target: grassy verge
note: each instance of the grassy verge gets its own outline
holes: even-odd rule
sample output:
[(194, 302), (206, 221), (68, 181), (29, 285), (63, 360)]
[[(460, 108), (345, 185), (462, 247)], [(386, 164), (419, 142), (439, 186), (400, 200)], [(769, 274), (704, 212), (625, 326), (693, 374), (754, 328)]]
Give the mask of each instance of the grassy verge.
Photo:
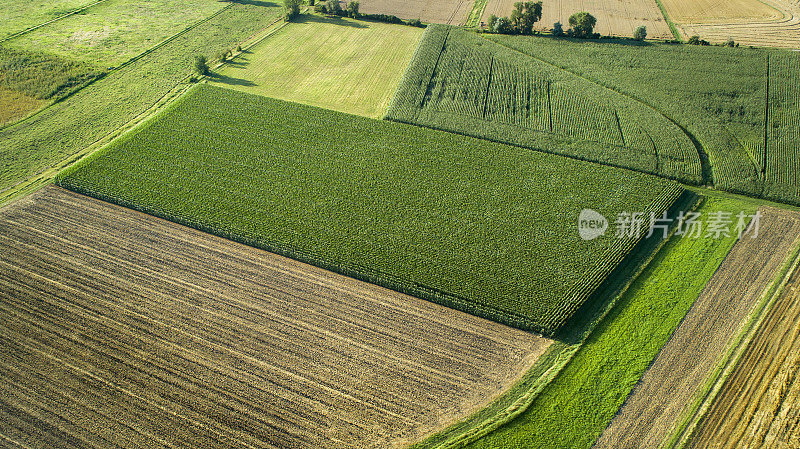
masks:
[(673, 35), (674, 39), (680, 42), (683, 42), (683, 38), (681, 34), (678, 30), (676, 25), (671, 19), (666, 9), (661, 0), (655, 0), (661, 12)]
[[(465, 447), (478, 449), (517, 447), (558, 448), (589, 448), (611, 419), (693, 303), (735, 242), (735, 238), (715, 240), (672, 237), (644, 271), (625, 292), (604, 320), (600, 322), (558, 377), (544, 389), (527, 410), (512, 422), (484, 438)], [(748, 205), (732, 200), (708, 199), (699, 210), (705, 215), (719, 210), (735, 212), (752, 209)]]
[(465, 26), (470, 28), (474, 28), (480, 25), (482, 15), (488, 3), (488, 0), (475, 0), (473, 7), (467, 19)]

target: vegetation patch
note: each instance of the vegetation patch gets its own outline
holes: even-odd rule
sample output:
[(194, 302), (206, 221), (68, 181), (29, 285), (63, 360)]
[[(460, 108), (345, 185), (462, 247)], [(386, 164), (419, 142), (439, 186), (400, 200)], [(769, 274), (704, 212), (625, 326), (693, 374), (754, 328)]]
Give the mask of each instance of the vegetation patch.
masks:
[(15, 91), (26, 96), (41, 100), (58, 100), (79, 89), (103, 74), (103, 72), (90, 65), (57, 57), (43, 53), (24, 51), (0, 47), (0, 88)]
[[(648, 105), (581, 77), (491, 42), (473, 33), (450, 27), (432, 25), (428, 29), (396, 95), (387, 119), (465, 134), (533, 149), (645, 172), (696, 184), (702, 181), (700, 157), (689, 137), (675, 124)], [(541, 39), (524, 37), (524, 41)]]
[(193, 24), (213, 14), (229, 3), (213, 0), (156, 0), (144, 2), (137, 0), (107, 0), (79, 13), (37, 29), (8, 41), (7, 45), (31, 51), (45, 51), (105, 68), (118, 66)]
[(23, 118), (46, 104), (46, 100), (40, 100), (9, 89), (0, 88), (0, 126)]
[(292, 257), (518, 327), (551, 334), (571, 316), (637, 241), (635, 235), (584, 241), (577, 232), (578, 213), (588, 207), (612, 218), (622, 211), (662, 212), (683, 192), (676, 184), (633, 172), (612, 169), (448, 133), (343, 114), (207, 86), (199, 86), (170, 110), (135, 133), (63, 173), (57, 180), (60, 185)]
[(383, 115), (423, 32), (419, 28), (341, 18), (330, 18), (304, 14), (239, 56), (232, 62), (212, 74), (211, 81), (219, 86), (340, 111), (377, 118)]
[[(722, 239), (677, 237), (673, 236), (659, 252), (644, 271), (622, 295), (606, 317), (597, 326), (558, 377), (543, 390), (526, 411), (509, 424), (466, 447), (480, 449), (510, 447), (562, 448), (569, 447), (590, 447), (606, 426), (703, 289), (736, 241), (736, 235)], [(705, 216), (718, 211), (739, 212), (745, 205), (738, 201), (709, 199), (699, 210)]]

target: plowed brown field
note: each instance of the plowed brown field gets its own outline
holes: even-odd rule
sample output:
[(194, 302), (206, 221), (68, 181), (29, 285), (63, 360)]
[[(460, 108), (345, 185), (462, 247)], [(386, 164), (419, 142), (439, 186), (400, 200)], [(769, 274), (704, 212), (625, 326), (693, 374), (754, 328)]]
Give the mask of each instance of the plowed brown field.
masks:
[(371, 448), (393, 447), (460, 418), (488, 402), (521, 375), (550, 344), (549, 340), (142, 214), (50, 186), (28, 198), (0, 210), (0, 444), (27, 447), (190, 447)]
[(796, 267), (784, 289), (759, 326), (734, 370), (713, 401), (708, 413), (700, 423), (687, 447), (698, 448), (725, 448), (780, 449), (800, 447), (800, 379), (797, 374), (800, 369), (800, 287), (800, 268)]
[(723, 361), (723, 356), (731, 346), (743, 325), (789, 255), (800, 234), (800, 214), (778, 209), (763, 207), (760, 233), (757, 239), (746, 237), (737, 242), (672, 336), (651, 365), (596, 444), (596, 448), (620, 448), (657, 447), (676, 430), (681, 420), (700, 393), (708, 378)]
[(463, 25), (473, 6), (474, 0), (444, 0), (440, 1), (432, 0), (360, 0), (360, 12), (366, 14), (390, 14), (405, 19), (419, 19), (425, 22), (452, 25)]
[[(603, 35), (631, 37), (635, 29), (642, 25), (646, 26), (649, 39), (672, 39), (673, 36), (657, 5), (656, 0), (552, 0), (544, 2), (542, 20), (536, 24), (536, 29), (547, 30), (552, 29), (554, 22), (561, 22), (565, 30), (569, 28), (568, 19), (574, 12), (587, 11), (593, 14), (597, 19), (597, 25), (595, 31)], [(481, 20), (485, 23), (491, 14), (501, 17), (509, 16), (515, 3), (520, 0), (489, 0)]]

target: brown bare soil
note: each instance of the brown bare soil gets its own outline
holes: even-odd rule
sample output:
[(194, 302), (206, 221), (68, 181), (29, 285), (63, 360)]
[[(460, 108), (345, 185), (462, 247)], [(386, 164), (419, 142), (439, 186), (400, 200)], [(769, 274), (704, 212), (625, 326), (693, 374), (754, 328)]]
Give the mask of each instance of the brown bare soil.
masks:
[(359, 11), (365, 14), (387, 14), (394, 15), (403, 19), (419, 19), (424, 22), (454, 25), (464, 25), (473, 5), (475, 0), (443, 0), (439, 1), (433, 0), (361, 0)]
[(734, 370), (712, 402), (709, 411), (701, 421), (687, 447), (698, 448), (800, 448), (800, 379), (797, 374), (800, 369), (800, 287), (800, 268), (796, 267), (784, 289), (757, 329)]
[(0, 210), (0, 410), (0, 444), (27, 447), (180, 447), (385, 448), (412, 441), (483, 406), (522, 375), (551, 342), (547, 339), (449, 309), (51, 186)]
[[(713, 43), (720, 43), (732, 38), (735, 42), (745, 45), (796, 49), (800, 48), (800, 4), (795, 0), (740, 0), (747, 3), (752, 8), (743, 7), (738, 14), (725, 18), (717, 14), (712, 14), (705, 16), (700, 16), (684, 21), (677, 20), (671, 15), (672, 20), (678, 23), (678, 28), (686, 37), (697, 35)], [(676, 0), (687, 5), (694, 4), (692, 0)]]
[[(642, 25), (646, 26), (649, 39), (672, 39), (673, 36), (655, 0), (552, 0), (544, 2), (542, 20), (536, 24), (536, 28), (542, 30), (550, 30), (555, 22), (561, 22), (565, 30), (569, 29), (568, 20), (573, 13), (587, 11), (593, 14), (597, 19), (597, 25), (595, 31), (603, 35), (631, 37), (635, 29)], [(489, 0), (481, 20), (486, 23), (489, 16), (493, 14), (499, 17), (505, 17), (510, 15), (517, 0)]]
[(676, 330), (597, 442), (595, 448), (610, 448), (660, 447), (662, 442), (674, 432), (702, 389), (710, 375), (724, 362), (723, 357), (733, 344), (743, 325), (787, 258), (800, 233), (800, 214), (778, 209), (762, 207), (761, 231), (758, 238), (753, 239), (746, 236), (735, 245)]

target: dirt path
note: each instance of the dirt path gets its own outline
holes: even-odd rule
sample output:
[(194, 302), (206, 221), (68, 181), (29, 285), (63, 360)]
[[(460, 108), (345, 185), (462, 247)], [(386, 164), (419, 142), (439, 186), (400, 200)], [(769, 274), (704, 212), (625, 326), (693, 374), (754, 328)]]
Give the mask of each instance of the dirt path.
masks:
[(200, 447), (385, 448), (412, 440), (464, 416), (487, 403), (518, 378), (550, 344), (549, 340), (203, 233), (50, 186), (0, 210), (0, 382), (0, 440), (25, 444), (34, 442), (53, 447)]
[(800, 235), (800, 214), (778, 209), (763, 207), (760, 234), (756, 239), (746, 237), (736, 244), (681, 323), (595, 445), (598, 448), (616, 448), (657, 447), (676, 430), (682, 418), (701, 391), (707, 379), (716, 369), (755, 306), (773, 280)]

